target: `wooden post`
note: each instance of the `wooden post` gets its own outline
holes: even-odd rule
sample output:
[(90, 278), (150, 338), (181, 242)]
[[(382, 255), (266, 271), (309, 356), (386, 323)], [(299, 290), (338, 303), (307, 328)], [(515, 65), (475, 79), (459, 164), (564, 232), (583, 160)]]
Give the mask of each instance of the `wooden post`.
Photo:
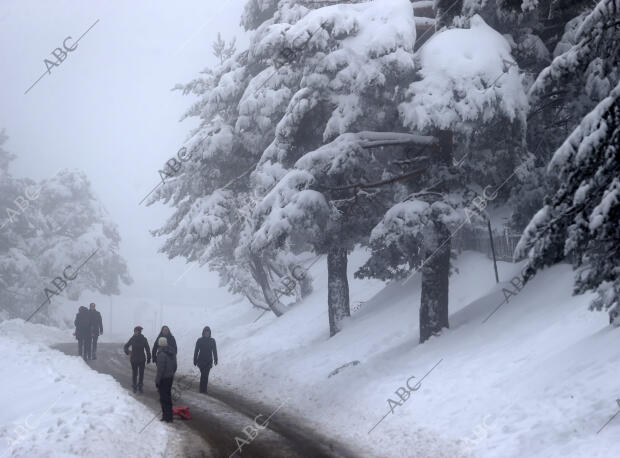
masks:
[(491, 248), (493, 259), (494, 269), (495, 273), (496, 283), (499, 283), (498, 270), (497, 268), (496, 257), (493, 238), (492, 233), (492, 231), (490, 223), (490, 218), (487, 217), (487, 222), (490, 241)]

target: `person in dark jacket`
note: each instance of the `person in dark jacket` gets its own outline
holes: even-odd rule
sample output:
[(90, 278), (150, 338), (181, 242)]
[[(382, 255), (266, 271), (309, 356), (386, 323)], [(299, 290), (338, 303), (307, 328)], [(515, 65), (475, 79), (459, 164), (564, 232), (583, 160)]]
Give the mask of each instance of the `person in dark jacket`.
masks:
[(86, 308), (84, 306), (80, 306), (77, 313), (74, 321), (75, 329), (73, 333), (78, 343), (78, 356), (82, 356), (83, 347), (83, 343), (82, 339), (80, 339), (78, 335), (78, 331), (77, 327), (78, 321), (79, 312)]
[(167, 343), (168, 347), (174, 351), (175, 355), (177, 354), (177, 346), (176, 341), (173, 335), (172, 335), (168, 326), (164, 325), (161, 330), (155, 341), (152, 351), (153, 357), (153, 363), (157, 363), (158, 346), (158, 342), (160, 337), (164, 337), (167, 339)]
[(160, 400), (162, 411), (162, 416), (161, 420), (170, 423), (173, 421), (172, 412), (172, 396), (171, 391), (173, 382), (174, 374), (177, 368), (176, 355), (176, 350), (169, 346), (166, 337), (159, 337), (157, 343), (158, 350), (157, 353), (157, 373), (155, 383), (160, 395)]
[(96, 303), (90, 303), (90, 307), (89, 314), (90, 312), (91, 332), (91, 344), (90, 348), (91, 352), (91, 359), (96, 359), (97, 342), (99, 335), (103, 334), (102, 318), (100, 312), (96, 310)]
[(193, 359), (194, 365), (199, 367), (201, 374), (199, 391), (202, 393), (207, 394), (208, 377), (213, 364), (218, 365), (218, 360), (216, 342), (211, 336), (211, 330), (207, 325), (202, 332), (202, 337), (197, 340)]
[[(133, 392), (140, 391), (138, 392), (143, 393), (143, 383), (145, 364), (149, 364), (151, 360), (151, 354), (149, 345), (146, 337), (141, 334), (143, 328), (137, 325), (134, 329), (134, 334), (124, 346), (124, 350), (125, 354), (130, 355), (130, 361), (132, 369), (132, 384)], [(130, 346), (132, 350), (128, 350)]]
[(86, 362), (90, 357), (91, 328), (90, 321), (90, 315), (89, 311), (85, 306), (81, 306), (74, 322), (76, 329), (76, 336), (78, 340), (79, 353)]

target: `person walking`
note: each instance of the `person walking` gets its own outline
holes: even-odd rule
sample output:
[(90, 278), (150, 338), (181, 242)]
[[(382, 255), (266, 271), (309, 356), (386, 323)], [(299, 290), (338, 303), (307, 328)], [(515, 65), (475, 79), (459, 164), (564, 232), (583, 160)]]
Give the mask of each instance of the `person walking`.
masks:
[(173, 423), (172, 410), (172, 396), (171, 391), (173, 382), (174, 374), (177, 368), (176, 353), (175, 349), (169, 346), (166, 337), (159, 337), (157, 343), (157, 371), (155, 383), (160, 395), (160, 402), (162, 410), (162, 416), (161, 420), (169, 423)]
[(153, 363), (157, 364), (158, 344), (159, 340), (162, 336), (166, 338), (168, 347), (173, 350), (175, 355), (177, 354), (177, 346), (176, 341), (170, 330), (168, 326), (164, 325), (161, 329), (159, 334), (156, 339), (152, 350), (153, 358)]
[[(139, 392), (143, 394), (143, 383), (145, 364), (149, 364), (151, 361), (151, 354), (149, 345), (146, 337), (141, 334), (143, 328), (137, 325), (134, 329), (134, 334), (124, 346), (124, 350), (125, 354), (130, 355), (130, 360), (132, 371), (132, 383), (133, 393)], [(132, 350), (128, 350), (130, 346)]]
[(77, 313), (74, 321), (75, 329), (73, 333), (78, 343), (78, 355), (82, 357), (83, 347), (83, 340), (79, 338), (78, 331), (78, 321), (79, 313), (85, 308), (84, 306), (80, 306)]
[(91, 337), (90, 335), (91, 343), (90, 349), (91, 351), (91, 359), (96, 359), (96, 354), (98, 337), (103, 334), (102, 318), (100, 312), (96, 310), (96, 303), (90, 303), (90, 307), (89, 314), (90, 312), (91, 332)]
[(218, 365), (218, 360), (216, 342), (211, 336), (211, 332), (210, 327), (207, 326), (203, 328), (202, 335), (196, 342), (194, 356), (194, 365), (199, 367), (201, 374), (199, 392), (202, 393), (207, 394), (208, 377), (213, 364)]
[(74, 322), (76, 329), (76, 336), (78, 340), (79, 353), (85, 361), (90, 359), (91, 328), (89, 310), (85, 307), (81, 306)]

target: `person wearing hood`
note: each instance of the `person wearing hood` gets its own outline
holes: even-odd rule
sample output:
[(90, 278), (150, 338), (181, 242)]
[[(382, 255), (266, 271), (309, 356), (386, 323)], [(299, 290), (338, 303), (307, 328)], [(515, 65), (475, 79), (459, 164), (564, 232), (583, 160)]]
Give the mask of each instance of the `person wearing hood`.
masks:
[(163, 325), (159, 334), (155, 340), (152, 351), (153, 359), (153, 363), (157, 364), (158, 344), (159, 340), (162, 336), (166, 338), (168, 347), (174, 350), (175, 356), (177, 352), (177, 347), (176, 340), (170, 331), (169, 326)]
[(208, 377), (213, 364), (218, 365), (218, 360), (216, 342), (211, 336), (211, 332), (210, 327), (206, 326), (202, 332), (202, 337), (199, 338), (196, 343), (193, 361), (195, 366), (199, 367), (201, 374), (199, 391), (202, 393), (207, 394)]
[[(145, 364), (149, 364), (151, 360), (151, 354), (149, 345), (146, 337), (141, 334), (143, 328), (137, 325), (134, 329), (134, 334), (124, 346), (124, 350), (125, 354), (130, 355), (130, 361), (132, 369), (132, 384), (133, 392), (140, 391), (138, 392), (143, 393), (143, 383)], [(130, 346), (132, 350), (128, 350)]]
[(161, 420), (167, 422), (172, 423), (173, 419), (172, 414), (172, 396), (171, 392), (174, 375), (177, 369), (176, 350), (169, 345), (166, 337), (159, 337), (157, 343), (157, 371), (155, 383), (160, 395), (160, 402), (162, 410), (162, 416)]
[(76, 329), (75, 333), (78, 340), (79, 353), (86, 362), (90, 357), (91, 329), (91, 322), (89, 310), (85, 306), (80, 306), (79, 311), (77, 314), (74, 322)]

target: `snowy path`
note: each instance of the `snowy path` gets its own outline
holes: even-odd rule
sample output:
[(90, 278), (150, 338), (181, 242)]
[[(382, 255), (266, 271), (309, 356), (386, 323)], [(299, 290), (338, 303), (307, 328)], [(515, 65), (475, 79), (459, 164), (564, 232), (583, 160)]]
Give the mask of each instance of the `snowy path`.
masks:
[[(200, 441), (194, 444), (188, 444), (184, 456), (203, 457), (209, 456), (226, 457), (278, 457), (352, 457), (356, 455), (331, 439), (319, 436), (293, 419), (276, 414), (272, 416), (267, 429), (260, 431), (250, 443), (243, 446), (241, 454), (234, 453), (237, 446), (234, 438), (246, 439), (242, 429), (252, 424), (256, 415), (261, 414), (260, 423), (276, 410), (279, 406), (266, 406), (259, 402), (247, 400), (236, 394), (210, 385), (210, 395), (206, 397), (196, 392), (197, 385), (194, 381), (190, 388), (180, 391), (180, 398), (174, 405), (189, 405), (192, 416), (191, 420), (175, 420), (174, 428), (197, 433), (208, 442), (212, 454), (200, 451)], [(122, 344), (100, 343), (98, 347), (98, 360), (89, 361), (89, 366), (98, 371), (112, 376), (124, 387), (130, 390), (131, 382), (131, 371), (127, 357), (122, 353)], [(158, 421), (160, 414), (158, 395), (154, 385), (154, 366), (150, 364), (145, 372), (144, 394), (134, 396), (153, 410), (156, 417), (154, 421)], [(76, 355), (76, 344), (59, 344), (54, 347), (69, 355)], [(152, 440), (149, 430), (150, 424), (142, 431), (135, 431), (137, 441), (142, 434), (144, 440)]]

